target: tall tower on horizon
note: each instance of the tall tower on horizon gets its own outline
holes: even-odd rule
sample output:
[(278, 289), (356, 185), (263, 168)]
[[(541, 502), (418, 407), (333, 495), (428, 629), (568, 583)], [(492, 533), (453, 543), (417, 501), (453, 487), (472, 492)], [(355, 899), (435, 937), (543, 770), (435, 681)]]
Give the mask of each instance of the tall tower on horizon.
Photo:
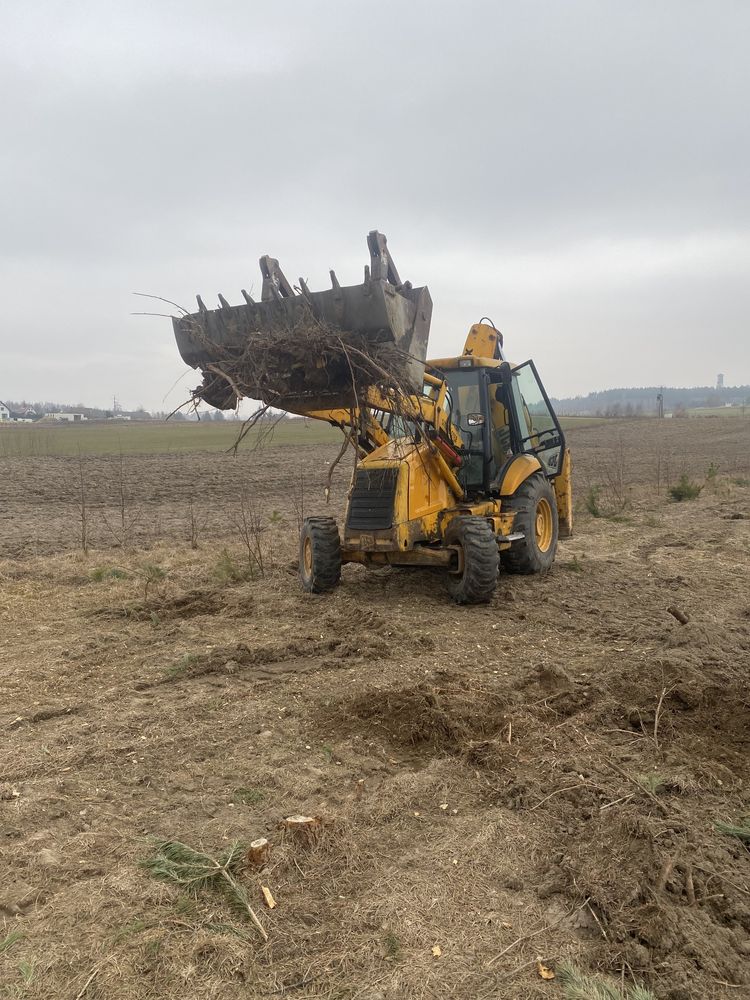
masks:
[(716, 386), (716, 390), (722, 390), (724, 387), (724, 374), (720, 373), (717, 375)]

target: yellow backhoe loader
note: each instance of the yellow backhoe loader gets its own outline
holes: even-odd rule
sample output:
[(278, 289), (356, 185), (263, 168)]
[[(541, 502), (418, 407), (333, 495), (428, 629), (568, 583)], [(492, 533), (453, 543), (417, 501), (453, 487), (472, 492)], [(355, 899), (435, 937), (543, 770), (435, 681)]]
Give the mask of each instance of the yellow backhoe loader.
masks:
[[(363, 284), (341, 288), (333, 272), (330, 291), (310, 293), (302, 279), (295, 291), (272, 258), (260, 258), (264, 284), (260, 304), (244, 293), (245, 305), (232, 307), (220, 295), (221, 309), (208, 311), (199, 298), (199, 312), (174, 320), (175, 335), (184, 361), (204, 371), (204, 384), (196, 393), (216, 406), (229, 407), (246, 394), (286, 410), (339, 426), (359, 453), (341, 531), (332, 517), (306, 518), (300, 537), (299, 570), (303, 589), (319, 594), (339, 585), (342, 563), (443, 567), (449, 593), (460, 605), (488, 602), (496, 586), (499, 569), (524, 574), (546, 572), (553, 563), (559, 538), (572, 534), (571, 458), (561, 426), (532, 361), (512, 365), (504, 356), (502, 334), (486, 319), (472, 326), (460, 356), (425, 361), (431, 311), (429, 291), (401, 282), (382, 235), (374, 231), (368, 237), (371, 259)], [(396, 379), (391, 368), (358, 392), (350, 360), (365, 345), (394, 345), (403, 361)], [(288, 330), (296, 330), (308, 315), (342, 348), (322, 357), (289, 358)], [(262, 345), (277, 343), (284, 362), (271, 380), (259, 373), (258, 354), (248, 348), (260, 332)]]

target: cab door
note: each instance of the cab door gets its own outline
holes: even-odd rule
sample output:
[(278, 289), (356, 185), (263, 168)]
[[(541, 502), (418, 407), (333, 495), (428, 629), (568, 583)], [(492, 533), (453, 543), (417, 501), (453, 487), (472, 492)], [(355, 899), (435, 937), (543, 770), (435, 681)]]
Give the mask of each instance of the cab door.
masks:
[(539, 459), (547, 476), (552, 478), (562, 473), (565, 439), (557, 417), (550, 403), (533, 362), (529, 360), (513, 369), (510, 390), (518, 438), (518, 451), (533, 454)]

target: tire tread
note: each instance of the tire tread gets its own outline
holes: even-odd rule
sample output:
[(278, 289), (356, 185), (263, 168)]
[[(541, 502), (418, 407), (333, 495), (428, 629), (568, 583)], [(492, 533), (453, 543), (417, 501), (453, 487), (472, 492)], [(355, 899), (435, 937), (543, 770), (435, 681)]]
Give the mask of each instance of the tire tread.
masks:
[(464, 559), (464, 571), (460, 577), (449, 573), (447, 585), (449, 592), (458, 604), (476, 604), (485, 603), (491, 599), (497, 584), (499, 561), (496, 538), (489, 522), (479, 517), (471, 516), (462, 516), (451, 522), (446, 535), (447, 544), (456, 543), (462, 546)]
[[(543, 474), (536, 473), (524, 481), (509, 500), (505, 502), (504, 509), (517, 512), (512, 531), (522, 531), (525, 537), (500, 553), (501, 565), (507, 572), (526, 575), (544, 572), (549, 569), (555, 557), (558, 537), (557, 506), (552, 486)], [(534, 520), (537, 501), (543, 497), (549, 501), (553, 512), (554, 526), (552, 543), (548, 552), (542, 554), (537, 547)]]
[[(341, 544), (336, 521), (330, 517), (309, 517), (304, 520), (300, 538), (299, 567), (300, 576), (304, 589), (313, 593), (322, 593), (333, 589), (339, 584), (341, 575)], [(312, 575), (308, 581), (304, 568), (304, 545), (306, 536), (310, 538), (312, 546)]]

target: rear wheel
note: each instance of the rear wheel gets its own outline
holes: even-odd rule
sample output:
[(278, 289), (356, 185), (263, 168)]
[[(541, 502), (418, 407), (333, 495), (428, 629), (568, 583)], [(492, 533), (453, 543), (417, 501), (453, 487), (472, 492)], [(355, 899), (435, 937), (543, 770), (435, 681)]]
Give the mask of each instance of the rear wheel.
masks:
[(512, 532), (523, 532), (524, 538), (512, 543), (511, 547), (501, 553), (502, 566), (509, 572), (524, 574), (540, 573), (549, 569), (554, 561), (558, 538), (558, 511), (553, 487), (543, 475), (535, 474), (522, 483), (511, 498), (504, 505), (504, 510), (514, 510), (516, 514)]
[(498, 552), (496, 539), (490, 523), (482, 518), (470, 516), (461, 516), (451, 521), (446, 532), (445, 540), (447, 545), (459, 548), (459, 568), (457, 572), (449, 573), (447, 579), (447, 589), (455, 601), (460, 604), (474, 604), (485, 603), (490, 600), (496, 587), (498, 572)]
[(304, 520), (300, 536), (299, 573), (302, 585), (305, 591), (313, 593), (321, 593), (335, 588), (340, 581), (341, 569), (341, 545), (337, 526), (334, 518), (322, 517), (311, 517)]

